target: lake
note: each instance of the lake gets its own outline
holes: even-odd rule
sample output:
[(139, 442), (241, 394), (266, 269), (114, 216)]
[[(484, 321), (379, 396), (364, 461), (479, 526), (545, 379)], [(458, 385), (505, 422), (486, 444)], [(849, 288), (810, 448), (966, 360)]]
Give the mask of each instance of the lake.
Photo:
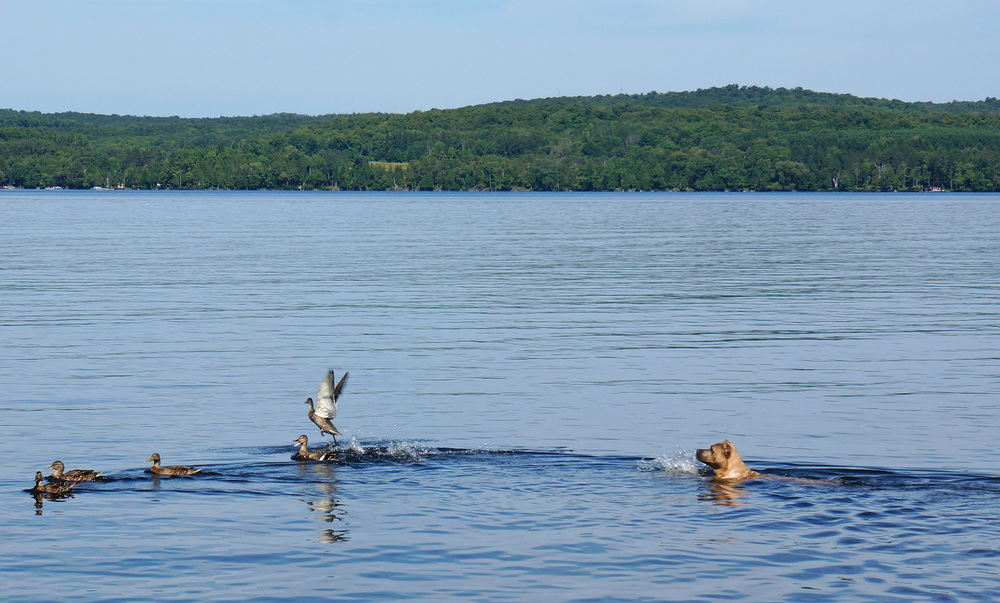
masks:
[[(359, 601), (408, 599), (438, 601), (948, 601), (1000, 599), (1000, 350), (1000, 195), (843, 194), (413, 193), (42, 191), (0, 191), (0, 426), (0, 536), (0, 590), (7, 601)], [(294, 438), (306, 433), (313, 449), (332, 445), (305, 416), (326, 369), (350, 373), (335, 422), (341, 433), (335, 462), (292, 461)], [(731, 486), (714, 483), (693, 452), (728, 437), (755, 470), (800, 480), (762, 479)], [(30, 495), (34, 474), (56, 461), (105, 473), (63, 498)], [(192, 477), (157, 477), (145, 472), (155, 451), (165, 462), (202, 468)]]

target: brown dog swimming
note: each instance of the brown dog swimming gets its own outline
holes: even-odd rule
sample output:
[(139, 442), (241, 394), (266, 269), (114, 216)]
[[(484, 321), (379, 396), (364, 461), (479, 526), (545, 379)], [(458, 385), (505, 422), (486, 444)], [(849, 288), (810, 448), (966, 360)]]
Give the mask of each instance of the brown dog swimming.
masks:
[(697, 450), (696, 457), (699, 461), (706, 464), (714, 469), (714, 479), (720, 481), (741, 481), (761, 477), (761, 474), (747, 467), (731, 441), (726, 440), (719, 443), (713, 444), (710, 448)]

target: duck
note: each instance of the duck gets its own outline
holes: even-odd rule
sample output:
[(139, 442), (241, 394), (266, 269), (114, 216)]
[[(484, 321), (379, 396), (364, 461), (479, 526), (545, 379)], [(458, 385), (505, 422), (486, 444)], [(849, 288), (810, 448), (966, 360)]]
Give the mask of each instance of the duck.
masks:
[(94, 480), (103, 473), (88, 469), (76, 469), (65, 472), (65, 464), (61, 461), (57, 460), (45, 469), (54, 470), (54, 473), (46, 478), (51, 482), (63, 481), (66, 482), (81, 482)]
[(320, 430), (321, 436), (328, 433), (332, 436), (335, 444), (337, 444), (336, 435), (342, 435), (329, 419), (336, 418), (337, 408), (337, 403), (349, 374), (345, 372), (340, 381), (335, 384), (335, 375), (333, 370), (329, 370), (320, 385), (315, 406), (312, 397), (307, 398), (306, 402), (309, 406), (308, 417)]
[(41, 471), (36, 471), (34, 487), (28, 491), (37, 494), (45, 493), (50, 494), (70, 494), (72, 489), (78, 482), (60, 481), (49, 483), (43, 483), (43, 475)]
[(146, 462), (154, 462), (153, 466), (148, 471), (160, 475), (190, 475), (198, 473), (202, 470), (190, 467), (177, 465), (161, 467), (160, 465), (161, 459), (159, 453), (154, 453)]
[(310, 451), (307, 447), (308, 443), (308, 439), (306, 435), (300, 435), (292, 444), (300, 446), (293, 458), (297, 460), (311, 460), (325, 462), (334, 460), (338, 457), (334, 451), (326, 450), (316, 450)]
[(332, 423), (329, 418), (319, 416), (315, 411), (312, 398), (308, 397), (306, 402), (310, 407), (308, 412), (308, 416), (311, 421), (319, 427), (321, 435), (329, 433), (333, 438), (336, 445), (336, 435), (341, 435), (338, 429)]

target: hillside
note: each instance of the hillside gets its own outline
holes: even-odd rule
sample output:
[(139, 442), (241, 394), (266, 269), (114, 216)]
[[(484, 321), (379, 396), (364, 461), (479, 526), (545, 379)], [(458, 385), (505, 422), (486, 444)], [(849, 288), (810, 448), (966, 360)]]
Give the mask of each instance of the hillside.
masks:
[(729, 86), (691, 92), (541, 99), (410, 113), (312, 116), (288, 115), (194, 119), (0, 111), (0, 184), (11, 187), (94, 187), (160, 188), (416, 190), (916, 190), (938, 187), (960, 191), (1000, 191), (1000, 102), (992, 98), (983, 101), (936, 104), (862, 98), (792, 89)]
[(753, 86), (734, 85), (691, 91), (660, 93), (604, 95), (585, 97), (565, 97), (506, 101), (490, 105), (516, 105), (520, 106), (569, 102), (576, 104), (596, 106), (612, 106), (622, 104), (674, 108), (708, 106), (712, 105), (750, 108), (781, 107), (787, 108), (805, 106), (844, 109), (882, 109), (930, 113), (1000, 113), (1000, 100), (991, 97), (981, 101), (954, 101), (947, 103), (913, 102), (875, 98), (864, 98), (846, 94), (815, 92), (799, 88), (790, 89)]

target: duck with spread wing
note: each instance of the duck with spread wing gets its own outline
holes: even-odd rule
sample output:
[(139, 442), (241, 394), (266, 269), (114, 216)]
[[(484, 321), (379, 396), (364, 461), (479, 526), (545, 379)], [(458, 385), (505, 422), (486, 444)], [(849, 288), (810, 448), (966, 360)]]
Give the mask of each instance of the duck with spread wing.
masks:
[(333, 438), (336, 445), (336, 435), (342, 435), (330, 420), (337, 415), (337, 403), (349, 374), (345, 372), (340, 381), (335, 383), (334, 370), (329, 370), (320, 385), (315, 404), (311, 397), (307, 398), (306, 402), (310, 407), (308, 414), (309, 419), (320, 428), (321, 435), (329, 433)]

